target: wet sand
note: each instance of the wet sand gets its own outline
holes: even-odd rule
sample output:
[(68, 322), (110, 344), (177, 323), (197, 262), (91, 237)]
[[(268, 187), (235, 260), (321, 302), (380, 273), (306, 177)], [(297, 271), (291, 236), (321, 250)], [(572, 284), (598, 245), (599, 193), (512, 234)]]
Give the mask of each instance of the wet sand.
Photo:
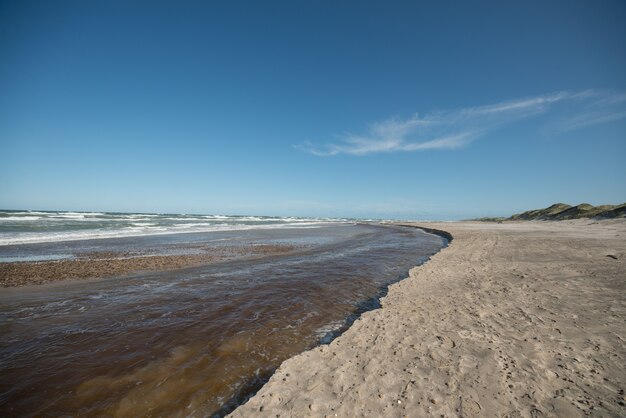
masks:
[(301, 247), (293, 245), (285, 245), (271, 244), (267, 245), (257, 245), (218, 247), (186, 246), (177, 250), (184, 252), (193, 250), (194, 254), (160, 255), (123, 252), (102, 252), (90, 253), (74, 259), (49, 261), (0, 263), (0, 287), (14, 287), (30, 285), (37, 285), (65, 280), (74, 280), (100, 278), (120, 276), (138, 272), (163, 271), (197, 266), (236, 259), (246, 259), (271, 255), (280, 255), (289, 253)]
[(447, 417), (488, 416), (506, 417), (577, 416), (626, 416), (626, 405), (626, 220), (600, 221), (581, 220), (556, 222), (480, 223), (432, 223), (419, 225), (449, 231), (454, 238), (449, 247), (436, 254), (426, 265), (412, 269), (408, 278), (391, 286), (380, 309), (363, 314), (348, 331), (328, 345), (318, 347), (285, 361), (264, 387), (251, 399), (232, 413), (232, 417), (376, 416), (395, 417), (443, 416)]

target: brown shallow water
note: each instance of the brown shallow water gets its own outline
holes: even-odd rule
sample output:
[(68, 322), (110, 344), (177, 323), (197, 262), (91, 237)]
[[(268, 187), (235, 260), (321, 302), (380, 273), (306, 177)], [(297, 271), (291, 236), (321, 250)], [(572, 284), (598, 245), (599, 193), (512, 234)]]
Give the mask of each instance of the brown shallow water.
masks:
[(317, 344), (327, 342), (362, 311), (376, 307), (377, 300), (386, 285), (404, 277), (411, 267), (424, 261), (445, 244), (443, 239), (415, 229), (366, 225), (351, 225), (295, 231), (272, 231), (264, 238), (273, 242), (307, 243), (308, 250), (258, 259), (233, 261), (180, 270), (143, 274), (117, 279), (0, 290), (0, 416), (106, 415), (111, 416), (222, 416), (256, 390), (283, 360)]

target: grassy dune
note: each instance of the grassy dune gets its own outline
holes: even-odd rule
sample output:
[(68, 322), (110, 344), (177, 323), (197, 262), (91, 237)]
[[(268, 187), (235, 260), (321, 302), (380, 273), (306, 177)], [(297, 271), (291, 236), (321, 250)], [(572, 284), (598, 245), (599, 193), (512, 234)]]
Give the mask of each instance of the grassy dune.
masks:
[(605, 219), (616, 218), (626, 218), (626, 203), (619, 205), (606, 205), (594, 206), (584, 203), (574, 206), (562, 203), (557, 203), (543, 209), (536, 209), (513, 215), (508, 218), (501, 217), (491, 218), (480, 218), (479, 221), (496, 221), (519, 220), (567, 220), (585, 218), (601, 218)]

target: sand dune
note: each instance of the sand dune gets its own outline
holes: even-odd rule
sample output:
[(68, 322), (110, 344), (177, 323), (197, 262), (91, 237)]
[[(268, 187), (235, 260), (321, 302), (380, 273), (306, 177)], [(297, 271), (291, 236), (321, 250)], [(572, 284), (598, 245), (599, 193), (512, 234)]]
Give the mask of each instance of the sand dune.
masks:
[(347, 332), (327, 346), (322, 346), (285, 361), (268, 383), (250, 400), (232, 413), (232, 417), (268, 416), (275, 417), (335, 416), (344, 417), (494, 416), (499, 417), (584, 416), (626, 416), (626, 243), (626, 224), (624, 220), (600, 221), (581, 220), (553, 222), (423, 224), (448, 231), (455, 237), (450, 246), (436, 255), (426, 264), (411, 271), (409, 278), (392, 286), (381, 309), (364, 314)]

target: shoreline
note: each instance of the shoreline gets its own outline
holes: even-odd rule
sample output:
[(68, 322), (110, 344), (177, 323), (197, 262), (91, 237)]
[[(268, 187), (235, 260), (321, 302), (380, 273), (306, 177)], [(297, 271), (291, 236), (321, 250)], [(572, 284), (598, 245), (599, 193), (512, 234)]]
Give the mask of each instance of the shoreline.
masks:
[[(454, 238), (452, 234), (442, 229), (431, 228), (417, 225), (412, 223), (397, 223), (393, 225), (395, 225), (416, 228), (428, 233), (439, 236), (446, 239), (447, 243), (446, 248), (452, 242)], [(414, 267), (420, 267), (419, 266)]]
[(626, 413), (624, 392), (626, 373), (621, 366), (626, 360), (626, 337), (622, 319), (626, 316), (626, 265), (626, 220), (579, 220), (575, 221), (488, 224), (476, 222), (401, 224), (450, 234), (449, 244), (425, 263), (412, 269), (408, 277), (390, 286), (387, 295), (381, 299), (382, 308), (364, 313), (340, 336), (327, 345), (323, 345), (286, 360), (260, 391), (228, 416), (232, 417), (257, 416), (484, 416), (580, 416), (591, 414), (618, 416)]

